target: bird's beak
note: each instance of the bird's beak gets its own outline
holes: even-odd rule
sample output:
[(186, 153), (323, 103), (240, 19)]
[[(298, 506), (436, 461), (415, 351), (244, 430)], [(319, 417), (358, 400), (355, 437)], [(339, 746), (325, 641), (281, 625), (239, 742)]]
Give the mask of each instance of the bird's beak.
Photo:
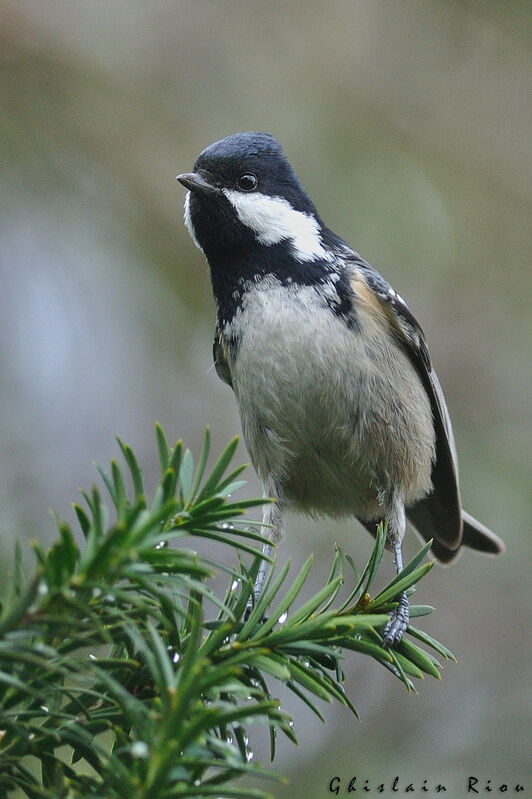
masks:
[(191, 191), (197, 193), (210, 195), (219, 194), (220, 190), (208, 182), (203, 176), (198, 173), (184, 173), (177, 176), (176, 179), (178, 181), (185, 187)]

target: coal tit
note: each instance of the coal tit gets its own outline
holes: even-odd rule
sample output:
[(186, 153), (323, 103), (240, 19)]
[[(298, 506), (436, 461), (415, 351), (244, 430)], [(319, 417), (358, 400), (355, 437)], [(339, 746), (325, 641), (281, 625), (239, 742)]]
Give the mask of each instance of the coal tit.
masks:
[[(207, 147), (198, 157), (193, 170), (176, 178), (188, 189), (185, 201), (185, 225), (208, 261), (217, 311), (213, 358), (219, 376), (233, 389), (238, 404), (245, 442), (266, 495), (277, 501), (264, 507), (264, 531), (275, 543), (280, 539), (283, 511), (289, 507), (313, 515), (354, 516), (374, 535), (380, 521), (386, 522), (389, 548), (393, 550), (396, 569), (402, 571), (401, 545), (407, 518), (425, 540), (433, 539), (431, 550), (441, 562), (451, 562), (462, 545), (493, 555), (504, 550), (500, 539), (461, 508), (454, 438), (444, 397), (430, 358), (423, 331), (401, 297), (376, 270), (325, 225), (274, 137), (265, 133), (248, 132), (231, 135)], [(408, 600), (403, 593), (382, 635), (386, 646), (397, 646), (408, 624)], [(263, 561), (254, 592), (260, 594), (265, 574)]]

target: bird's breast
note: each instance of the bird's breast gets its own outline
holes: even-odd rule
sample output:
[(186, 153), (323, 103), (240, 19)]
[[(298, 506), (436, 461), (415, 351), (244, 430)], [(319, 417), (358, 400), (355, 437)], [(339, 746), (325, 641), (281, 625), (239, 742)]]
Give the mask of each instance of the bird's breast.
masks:
[(254, 465), (262, 479), (273, 479), (288, 501), (309, 513), (354, 514), (367, 519), (377, 516), (379, 493), (399, 484), (408, 503), (428, 491), (435, 442), (429, 401), (412, 363), (384, 326), (378, 335), (374, 328), (354, 327), (333, 312), (321, 286), (278, 286), (273, 282), (249, 290), (225, 334), (238, 344), (230, 357), (231, 377), (240, 412), (244, 437)]

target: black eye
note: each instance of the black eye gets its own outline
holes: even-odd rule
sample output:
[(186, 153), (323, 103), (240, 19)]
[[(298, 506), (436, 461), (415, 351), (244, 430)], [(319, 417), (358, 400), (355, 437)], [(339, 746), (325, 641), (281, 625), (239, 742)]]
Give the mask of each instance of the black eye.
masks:
[(243, 191), (249, 192), (254, 190), (257, 186), (258, 182), (257, 177), (252, 173), (244, 173), (238, 177), (237, 182), (237, 186)]

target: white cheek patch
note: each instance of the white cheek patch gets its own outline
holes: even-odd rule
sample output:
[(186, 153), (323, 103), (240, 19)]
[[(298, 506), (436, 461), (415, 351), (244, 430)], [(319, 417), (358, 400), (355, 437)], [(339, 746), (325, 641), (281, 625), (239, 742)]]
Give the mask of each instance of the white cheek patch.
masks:
[(196, 237), (191, 217), (190, 208), (190, 201), (191, 193), (192, 192), (188, 191), (185, 198), (184, 207), (184, 222), (187, 229), (194, 243), (199, 249), (203, 251)]
[(265, 245), (272, 245), (284, 240), (290, 240), (294, 255), (300, 261), (309, 261), (317, 258), (330, 260), (334, 257), (323, 246), (317, 220), (311, 215), (294, 209), (285, 198), (268, 196), (260, 193), (245, 194), (232, 189), (223, 189), (224, 194), (234, 207), (240, 221), (254, 232), (258, 241)]

